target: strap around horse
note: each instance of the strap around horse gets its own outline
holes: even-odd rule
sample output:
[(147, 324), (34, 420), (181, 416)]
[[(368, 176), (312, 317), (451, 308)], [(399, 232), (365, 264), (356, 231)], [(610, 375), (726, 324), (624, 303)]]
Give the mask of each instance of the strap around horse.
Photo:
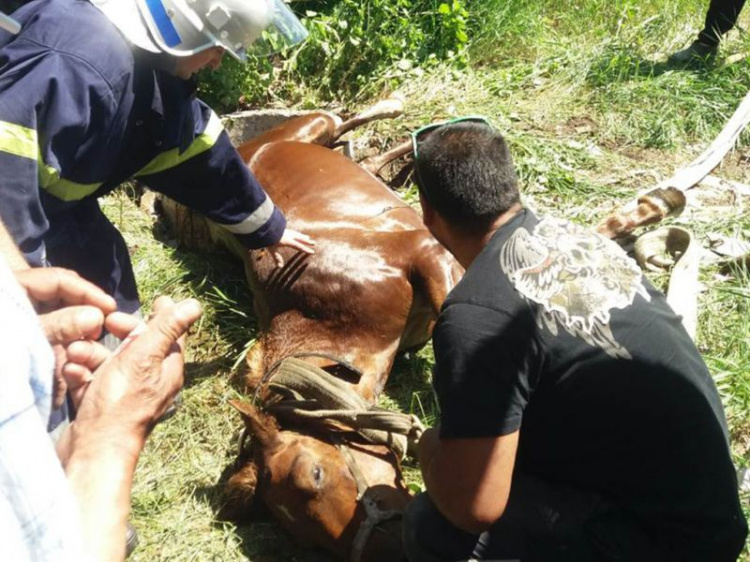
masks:
[(416, 416), (371, 407), (350, 385), (320, 368), (294, 357), (289, 357), (274, 366), (274, 375), (268, 386), (278, 394), (287, 398), (268, 405), (269, 411), (281, 418), (293, 421), (302, 421), (330, 427), (332, 422), (342, 424), (355, 431), (369, 441), (390, 447), (401, 459), (408, 451), (413, 453), (413, 448), (424, 430), (423, 426)]
[(353, 540), (350, 556), (350, 562), (361, 562), (365, 547), (375, 528), (378, 524), (393, 519), (403, 517), (403, 512), (399, 510), (382, 510), (375, 499), (368, 493), (370, 487), (366, 479), (347, 444), (336, 437), (332, 437), (333, 443), (340, 451), (357, 486), (357, 501), (363, 505), (366, 515), (364, 520), (360, 525)]
[(304, 351), (288, 355), (283, 358), (276, 361), (271, 366), (264, 374), (257, 386), (254, 395), (254, 403), (258, 402), (259, 393), (263, 386), (269, 382), (283, 363), (291, 358), (314, 357), (328, 359), (344, 367), (357, 375), (360, 379), (363, 375), (362, 371), (350, 363), (345, 360), (330, 354), (319, 352), (308, 352)]

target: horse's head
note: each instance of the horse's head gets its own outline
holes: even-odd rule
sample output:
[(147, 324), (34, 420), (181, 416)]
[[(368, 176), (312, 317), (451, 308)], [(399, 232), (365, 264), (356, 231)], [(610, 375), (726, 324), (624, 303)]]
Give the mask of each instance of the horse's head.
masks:
[(341, 559), (354, 561), (403, 560), (400, 514), (411, 497), (402, 482), (398, 459), (387, 447), (344, 441), (327, 441), (313, 436), (280, 429), (272, 417), (261, 414), (249, 404), (233, 403), (245, 420), (246, 434), (252, 436), (250, 447), (244, 447), (234, 473), (227, 482), (227, 515), (237, 519), (246, 518), (252, 510), (254, 502), (261, 500), (296, 540), (305, 545), (315, 545), (336, 553)]

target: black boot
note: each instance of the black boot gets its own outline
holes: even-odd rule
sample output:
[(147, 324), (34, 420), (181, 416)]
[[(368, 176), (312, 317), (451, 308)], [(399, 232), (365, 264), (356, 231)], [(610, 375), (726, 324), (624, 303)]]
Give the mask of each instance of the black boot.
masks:
[(669, 64), (685, 66), (708, 64), (714, 60), (718, 51), (718, 45), (707, 45), (696, 40), (691, 45), (684, 49), (676, 52), (669, 57), (668, 62)]

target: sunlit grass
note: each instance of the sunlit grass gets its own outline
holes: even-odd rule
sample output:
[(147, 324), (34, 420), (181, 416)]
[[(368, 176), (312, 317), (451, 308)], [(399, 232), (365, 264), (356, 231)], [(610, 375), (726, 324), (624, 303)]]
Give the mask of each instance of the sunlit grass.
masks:
[[(663, 179), (696, 156), (713, 139), (750, 87), (750, 64), (746, 59), (727, 64), (726, 57), (750, 51), (750, 40), (736, 31), (729, 35), (716, 66), (689, 72), (665, 66), (666, 55), (690, 42), (700, 28), (707, 3), (702, 0), (636, 1), (466, 1), (471, 11), (475, 42), (470, 46), (471, 67), (460, 70), (442, 65), (414, 76), (399, 87), (408, 102), (404, 117), (370, 125), (352, 134), (357, 150), (381, 149), (406, 139), (411, 130), (430, 121), (468, 114), (485, 114), (508, 138), (521, 179), (525, 203), (541, 213), (554, 213), (586, 225), (595, 225), (622, 202)], [(249, 294), (240, 265), (232, 258), (181, 251), (153, 237), (153, 218), (135, 208), (127, 197), (107, 198), (107, 212), (126, 234), (144, 303), (165, 292), (178, 297), (195, 296), (204, 303), (206, 314), (191, 336), (185, 403), (175, 418), (155, 430), (139, 465), (133, 498), (133, 520), (142, 538), (133, 560), (323, 560), (327, 557), (300, 549), (267, 518), (241, 528), (214, 520), (221, 496), (216, 482), (233, 458), (240, 421), (226, 402), (238, 393), (231, 380), (257, 333)], [(716, 381), (728, 418), (736, 464), (747, 466), (750, 447), (750, 331), (750, 280), (741, 270), (730, 277), (719, 275), (719, 267), (705, 263), (702, 267), (698, 345)], [(419, 414), (430, 425), (439, 415), (429, 378), (434, 356), (430, 346), (397, 360), (381, 405)], [(671, 222), (693, 229), (696, 241), (707, 247), (709, 234), (750, 239), (749, 198), (718, 193), (719, 201), (693, 208)], [(750, 184), (748, 135), (714, 175)], [(407, 176), (399, 190), (409, 204), (416, 204), (416, 190)], [(408, 481), (420, 486), (419, 468), (409, 459), (403, 467)], [(317, 101), (310, 92), (296, 96), (309, 106)], [(748, 9), (740, 23), (750, 22)], [(663, 276), (653, 280), (663, 287)]]

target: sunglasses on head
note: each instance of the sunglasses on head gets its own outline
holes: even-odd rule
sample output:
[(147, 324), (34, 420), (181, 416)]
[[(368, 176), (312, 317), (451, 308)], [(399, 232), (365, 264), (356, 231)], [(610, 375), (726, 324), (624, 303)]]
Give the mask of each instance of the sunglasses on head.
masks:
[(483, 124), (491, 128), (491, 125), (485, 117), (479, 116), (464, 116), (445, 121), (430, 124), (422, 127), (416, 130), (411, 133), (414, 164), (414, 170), (418, 185), (422, 194), (429, 201), (426, 191), (426, 188), (420, 174), (419, 167), (418, 153), (419, 143), (427, 136), (439, 128), (449, 125), (464, 122), (471, 122)]
[(411, 133), (412, 145), (415, 164), (418, 158), (418, 151), (419, 143), (428, 135), (438, 129), (445, 126), (462, 122), (473, 122), (491, 126), (488, 120), (482, 116), (464, 116), (445, 121), (429, 124), (416, 130)]

